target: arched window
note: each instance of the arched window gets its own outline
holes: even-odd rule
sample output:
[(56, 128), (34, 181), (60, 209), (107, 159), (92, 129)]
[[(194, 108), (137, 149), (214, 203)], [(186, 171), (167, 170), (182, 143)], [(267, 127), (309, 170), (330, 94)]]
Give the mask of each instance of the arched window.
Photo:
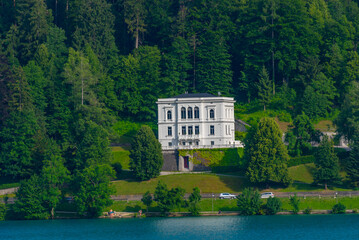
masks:
[(181, 109), (181, 119), (186, 119), (186, 110), (183, 106)]
[(193, 114), (192, 107), (188, 107), (188, 119), (192, 119), (193, 118)]
[(213, 119), (214, 119), (215, 115), (214, 117), (214, 110), (212, 108), (210, 111), (210, 118)]
[(171, 120), (172, 118), (172, 113), (173, 112), (169, 111), (167, 113), (167, 120)]
[(199, 119), (199, 109), (200, 108), (196, 107), (194, 109), (194, 118)]

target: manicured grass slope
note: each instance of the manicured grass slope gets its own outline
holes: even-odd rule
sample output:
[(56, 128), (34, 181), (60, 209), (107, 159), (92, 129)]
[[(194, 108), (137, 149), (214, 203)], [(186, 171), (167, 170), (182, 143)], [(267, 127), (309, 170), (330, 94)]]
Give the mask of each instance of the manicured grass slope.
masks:
[(129, 162), (130, 160), (129, 155), (130, 153), (128, 148), (127, 147), (123, 147), (115, 146), (117, 147), (112, 147), (112, 164), (115, 163), (119, 163), (122, 165), (122, 169), (129, 169)]
[(313, 174), (315, 170), (315, 166), (314, 163), (307, 163), (309, 164), (304, 164), (296, 166), (290, 167), (288, 168), (289, 174), (293, 180), (294, 181), (311, 184), (313, 181)]
[(244, 179), (238, 177), (232, 176), (219, 176), (212, 174), (175, 174), (173, 175), (161, 176), (157, 178), (142, 182), (133, 180), (121, 180), (113, 182), (117, 195), (136, 194), (142, 194), (149, 190), (153, 194), (157, 185), (160, 180), (166, 184), (168, 188), (178, 187), (182, 187), (188, 192), (192, 192), (194, 187), (199, 187), (202, 193), (209, 193), (234, 192), (238, 192), (242, 191), (243, 187), (247, 185)]

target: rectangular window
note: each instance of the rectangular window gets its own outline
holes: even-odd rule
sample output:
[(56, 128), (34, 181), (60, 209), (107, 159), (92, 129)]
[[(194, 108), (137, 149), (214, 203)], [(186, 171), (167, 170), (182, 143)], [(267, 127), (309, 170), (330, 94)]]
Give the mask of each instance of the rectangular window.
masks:
[(195, 134), (198, 135), (199, 133), (199, 126), (195, 126)]
[(212, 124), (210, 127), (210, 135), (215, 135), (215, 132), (214, 127)]
[(168, 127), (168, 136), (172, 136), (172, 127)]
[(183, 140), (182, 145), (186, 145), (186, 142), (184, 141)]
[(172, 142), (168, 142), (168, 146), (172, 146)]
[(182, 126), (182, 135), (186, 135), (186, 126)]
[(189, 145), (192, 145), (192, 142), (189, 142)]
[(199, 142), (197, 140), (196, 143), (197, 147), (199, 144)]
[(214, 145), (214, 141), (211, 141), (211, 145), (213, 146)]
[(193, 126), (188, 126), (188, 134), (191, 135), (193, 134)]

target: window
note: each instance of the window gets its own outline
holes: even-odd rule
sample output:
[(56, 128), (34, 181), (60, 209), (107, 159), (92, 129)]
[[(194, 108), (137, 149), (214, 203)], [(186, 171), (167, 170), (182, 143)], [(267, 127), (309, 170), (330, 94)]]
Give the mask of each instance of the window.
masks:
[(200, 108), (196, 107), (194, 109), (194, 117), (195, 119), (199, 119), (199, 109)]
[(168, 142), (168, 146), (172, 147), (170, 146), (172, 146), (172, 142)]
[(169, 111), (167, 113), (167, 120), (171, 120), (172, 118), (172, 113), (173, 112)]
[(184, 141), (183, 140), (182, 145), (186, 145), (186, 142)]
[(168, 136), (172, 136), (172, 127), (168, 127)]
[(191, 135), (193, 134), (193, 126), (188, 126), (188, 134)]
[(199, 126), (195, 126), (195, 134), (198, 135), (199, 133)]
[(192, 145), (192, 142), (189, 142), (189, 145)]
[(214, 141), (211, 141), (211, 145), (213, 146), (214, 145)]
[(186, 110), (183, 106), (181, 109), (181, 119), (186, 119)]
[(186, 126), (182, 126), (182, 135), (186, 135)]
[(199, 143), (199, 142), (197, 141), (195, 142), (198, 147)]
[(210, 118), (213, 119), (214, 119), (214, 110), (212, 108), (210, 111)]
[(192, 107), (188, 107), (188, 119), (192, 119), (193, 118), (193, 114)]
[(215, 133), (214, 127), (212, 124), (210, 127), (210, 135), (214, 135)]

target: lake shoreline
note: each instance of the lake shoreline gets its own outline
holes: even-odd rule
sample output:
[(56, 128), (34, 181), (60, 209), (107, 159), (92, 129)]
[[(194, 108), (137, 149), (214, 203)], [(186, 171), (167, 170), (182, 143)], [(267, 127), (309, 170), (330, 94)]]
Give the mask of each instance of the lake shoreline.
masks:
[[(152, 217), (187, 217), (192, 216), (190, 212), (173, 212), (165, 214), (165, 216), (162, 213), (158, 212), (154, 212), (142, 213), (141, 217), (138, 212), (114, 212), (111, 216), (107, 213), (103, 213), (105, 214), (99, 217), (100, 218), (131, 218)], [(274, 215), (321, 215), (328, 214), (326, 215), (333, 214), (331, 210), (312, 210), (310, 214), (303, 213), (305, 212), (303, 211), (299, 211), (298, 214), (293, 214), (293, 212), (291, 211), (285, 211), (279, 212)], [(201, 212), (199, 216), (197, 217), (218, 216), (245, 216), (240, 214), (240, 212), (236, 211), (222, 211), (221, 213), (215, 212)], [(357, 211), (353, 210), (346, 210), (345, 214), (357, 214)]]

